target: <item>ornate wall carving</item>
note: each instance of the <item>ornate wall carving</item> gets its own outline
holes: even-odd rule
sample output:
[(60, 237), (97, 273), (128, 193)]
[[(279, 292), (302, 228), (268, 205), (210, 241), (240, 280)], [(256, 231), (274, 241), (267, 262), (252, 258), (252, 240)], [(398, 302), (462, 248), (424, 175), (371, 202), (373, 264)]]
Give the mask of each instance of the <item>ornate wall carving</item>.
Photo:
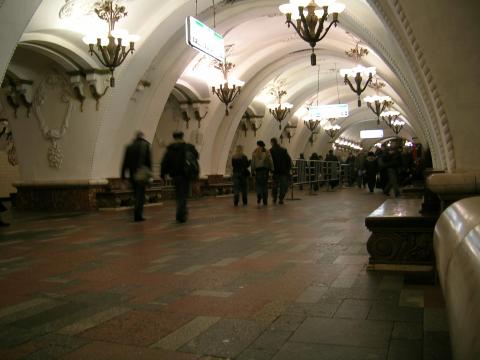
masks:
[[(48, 150), (47, 157), (49, 166), (56, 169), (60, 169), (64, 159), (64, 155), (62, 147), (58, 142), (65, 134), (68, 128), (72, 110), (73, 108), (73, 98), (71, 94), (68, 80), (64, 77), (56, 73), (52, 73), (47, 75), (40, 83), (33, 100), (35, 113), (38, 120), (39, 126), (44, 138), (51, 142)], [(46, 99), (52, 97), (55, 93), (59, 94), (59, 100), (66, 105), (65, 113), (60, 128), (56, 129), (50, 129), (44, 116), (41, 108), (44, 107)]]

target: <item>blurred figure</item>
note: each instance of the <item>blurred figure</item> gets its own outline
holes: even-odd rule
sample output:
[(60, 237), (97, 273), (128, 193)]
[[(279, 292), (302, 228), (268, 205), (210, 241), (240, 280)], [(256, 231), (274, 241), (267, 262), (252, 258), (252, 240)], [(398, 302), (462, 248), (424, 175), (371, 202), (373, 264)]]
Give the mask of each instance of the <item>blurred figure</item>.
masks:
[(133, 142), (127, 146), (124, 157), (121, 174), (121, 179), (126, 179), (126, 174), (128, 169), (128, 174), (129, 180), (134, 192), (134, 221), (144, 221), (143, 210), (145, 199), (145, 189), (152, 179), (151, 164), (150, 145), (144, 138), (144, 132), (138, 131)]
[(161, 176), (163, 180), (168, 174), (174, 181), (177, 205), (176, 214), (176, 221), (180, 223), (186, 222), (188, 213), (187, 200), (190, 188), (190, 182), (195, 180), (198, 176), (199, 171), (198, 162), (199, 155), (193, 144), (186, 143), (183, 139), (184, 135), (182, 131), (174, 131), (173, 136), (174, 142), (169, 145), (161, 163)]
[(390, 196), (390, 190), (393, 189), (394, 191), (395, 197), (399, 197), (400, 193), (398, 181), (398, 176), (399, 170), (401, 166), (401, 157), (396, 147), (392, 146), (382, 157), (382, 165), (384, 169), (386, 169), (388, 181), (383, 191), (385, 195)]
[(248, 195), (248, 179), (250, 175), (248, 168), (250, 166), (250, 162), (247, 157), (243, 152), (243, 148), (241, 145), (237, 145), (234, 155), (232, 157), (232, 165), (233, 171), (232, 178), (233, 182), (234, 202), (234, 206), (238, 206), (240, 192), (242, 195), (242, 202), (245, 207), (248, 202), (247, 193)]
[(338, 159), (334, 153), (332, 149), (331, 148), (325, 158), (325, 160), (327, 163), (326, 167), (327, 171), (328, 184), (332, 190), (339, 184), (338, 171)]
[(273, 163), (273, 176), (272, 193), (273, 203), (276, 204), (278, 199), (279, 204), (284, 204), (284, 198), (288, 189), (289, 184), (290, 180), (290, 174), (292, 162), (287, 150), (279, 145), (276, 138), (271, 138), (271, 146), (270, 153)]
[[(4, 206), (2, 202), (0, 202), (0, 213), (6, 212), (7, 210), (8, 209)], [(11, 225), (8, 223), (3, 221), (1, 217), (0, 218), (0, 227), (5, 227)]]
[(252, 173), (255, 177), (255, 185), (257, 196), (257, 205), (261, 205), (262, 200), (265, 207), (268, 203), (268, 179), (269, 171), (273, 171), (274, 168), (272, 159), (270, 155), (270, 152), (265, 149), (265, 143), (260, 139), (257, 143), (257, 147), (254, 151), (252, 155), (252, 159), (251, 164)]
[(378, 162), (373, 152), (370, 151), (367, 156), (364, 162), (365, 175), (365, 179), (367, 183), (370, 193), (373, 193), (375, 188), (376, 182), (376, 177), (378, 170)]
[(319, 190), (318, 180), (318, 176), (320, 172), (320, 165), (318, 162), (319, 158), (318, 154), (314, 152), (315, 153), (312, 153), (309, 160), (310, 160), (309, 164), (310, 170), (310, 190), (312, 190), (316, 192)]

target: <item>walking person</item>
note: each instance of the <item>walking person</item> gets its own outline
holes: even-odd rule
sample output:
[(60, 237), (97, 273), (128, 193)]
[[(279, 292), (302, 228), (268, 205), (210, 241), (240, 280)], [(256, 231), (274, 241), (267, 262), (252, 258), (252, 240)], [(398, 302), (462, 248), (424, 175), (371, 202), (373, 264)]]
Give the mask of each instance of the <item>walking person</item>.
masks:
[(310, 191), (312, 191), (317, 192), (319, 189), (319, 185), (318, 180), (320, 173), (320, 165), (319, 161), (320, 159), (319, 155), (315, 152), (313, 153), (312, 153), (309, 159), (310, 177)]
[(176, 197), (176, 221), (180, 223), (185, 223), (188, 215), (187, 200), (190, 188), (190, 183), (198, 178), (199, 172), (198, 160), (199, 156), (197, 151), (193, 145), (185, 142), (183, 132), (179, 131), (174, 131), (173, 136), (174, 142), (169, 145), (163, 158), (161, 164), (161, 178), (164, 179), (168, 175), (173, 179)]
[(284, 199), (288, 189), (290, 178), (290, 173), (292, 165), (292, 161), (289, 155), (287, 150), (279, 145), (276, 138), (271, 138), (271, 146), (270, 153), (273, 163), (273, 176), (272, 193), (273, 203), (276, 204), (278, 199), (278, 204), (284, 204)]
[(390, 190), (393, 189), (395, 197), (397, 197), (400, 195), (400, 191), (398, 181), (398, 173), (401, 166), (401, 157), (399, 153), (396, 148), (392, 146), (382, 157), (381, 162), (382, 165), (386, 170), (388, 181), (383, 191), (385, 195), (390, 196)]
[(252, 155), (252, 160), (251, 165), (252, 173), (255, 178), (255, 185), (257, 196), (257, 205), (261, 205), (262, 200), (265, 207), (268, 203), (268, 179), (269, 171), (273, 171), (274, 167), (270, 154), (265, 148), (265, 143), (260, 139), (257, 143), (257, 147)]
[[(8, 223), (3, 221), (1, 217), (0, 218), (0, 227), (5, 227), (11, 225)], [(0, 202), (0, 213), (2, 212), (6, 212), (8, 209), (4, 206), (2, 202)]]
[(325, 158), (327, 168), (328, 184), (332, 190), (337, 186), (339, 185), (338, 163), (338, 159), (336, 155), (334, 155), (334, 153), (332, 149), (331, 148)]
[(126, 147), (122, 168), (121, 178), (125, 180), (128, 169), (128, 177), (132, 188), (134, 192), (134, 221), (138, 222), (146, 220), (143, 216), (143, 210), (145, 199), (145, 188), (152, 181), (150, 143), (144, 139), (144, 132), (138, 131), (132, 143)]
[(377, 159), (372, 151), (370, 151), (365, 159), (364, 163), (365, 175), (366, 180), (369, 190), (370, 193), (373, 193), (376, 185), (376, 178), (378, 170), (378, 163)]
[(234, 206), (238, 206), (239, 202), (240, 192), (242, 196), (242, 202), (245, 207), (248, 202), (247, 193), (248, 195), (248, 179), (250, 175), (248, 168), (250, 166), (250, 162), (247, 157), (243, 152), (243, 146), (237, 145), (234, 155), (232, 157), (232, 165), (233, 171), (232, 178), (233, 182), (234, 202)]

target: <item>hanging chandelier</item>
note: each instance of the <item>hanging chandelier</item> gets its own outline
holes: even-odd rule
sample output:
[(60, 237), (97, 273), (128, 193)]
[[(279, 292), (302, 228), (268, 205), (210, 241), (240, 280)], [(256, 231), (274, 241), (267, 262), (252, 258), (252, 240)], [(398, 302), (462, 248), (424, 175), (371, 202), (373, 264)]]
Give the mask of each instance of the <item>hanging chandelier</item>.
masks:
[(282, 103), (281, 98), (288, 93), (285, 90), (281, 90), (277, 89), (275, 94), (277, 98), (278, 102), (278, 103), (271, 104), (267, 105), (267, 107), (270, 113), (273, 117), (279, 124), (279, 130), (281, 130), (281, 123), (287, 116), (290, 112), (293, 105), (287, 102), (286, 103)]
[[(135, 42), (139, 40), (139, 36), (128, 34), (128, 31), (121, 29), (115, 29), (115, 24), (122, 18), (127, 16), (127, 12), (125, 6), (120, 6), (112, 0), (104, 0), (96, 3), (95, 12), (100, 19), (108, 23), (108, 34), (88, 34), (82, 39), (89, 47), (89, 52), (91, 56), (95, 55), (104, 67), (108, 68), (111, 74), (110, 83), (111, 88), (115, 86), (114, 70), (124, 62), (128, 55), (133, 53)], [(126, 44), (129, 43), (128, 50)]]
[(393, 105), (393, 102), (389, 96), (383, 96), (375, 95), (373, 96), (368, 96), (364, 98), (364, 100), (367, 104), (368, 108), (372, 110), (372, 111), (377, 117), (377, 125), (381, 124), (380, 123), (380, 117), (383, 112), (388, 108)]
[(344, 138), (340, 138), (336, 140), (335, 139), (334, 146), (335, 149), (339, 148), (340, 150), (351, 151), (359, 151), (363, 150), (363, 149), (360, 144), (354, 142), (350, 140)]
[[(377, 72), (375, 67), (364, 67), (359, 65), (355, 67), (350, 69), (340, 69), (340, 73), (343, 78), (344, 76), (344, 83), (349, 85), (350, 89), (357, 94), (358, 98), (358, 107), (361, 107), (361, 101), (360, 96), (372, 80), (373, 75)], [(363, 77), (369, 77), (363, 86), (362, 86)], [(352, 84), (349, 78), (353, 78), (355, 84), (355, 88)]]
[(393, 110), (389, 110), (391, 111), (385, 111), (381, 113), (381, 117), (386, 124), (387, 126), (391, 127), (393, 122), (400, 116), (400, 112)]
[(390, 127), (397, 137), (405, 125), (406, 124), (405, 121), (397, 119), (392, 122)]
[(308, 120), (304, 120), (304, 123), (307, 128), (310, 132), (311, 133), (308, 140), (309, 141), (311, 145), (313, 145), (314, 139), (314, 135), (318, 134), (319, 130), (317, 130), (319, 123), (320, 125), (320, 120), (314, 120), (310, 119)]
[(217, 95), (221, 102), (225, 104), (225, 115), (228, 116), (229, 114), (229, 107), (232, 108), (232, 105), (230, 105), (241, 91), (242, 86), (245, 84), (243, 81), (229, 77), (228, 74), (235, 66), (234, 64), (224, 61), (226, 62), (216, 62), (214, 67), (222, 72), (223, 77), (218, 79), (212, 83), (212, 94)]
[(330, 138), (330, 139), (329, 143), (333, 143), (335, 138), (340, 133), (341, 127), (342, 126), (337, 125), (333, 125), (330, 123), (323, 128), (325, 132)]
[[(338, 22), (338, 14), (344, 11), (345, 5), (332, 0), (290, 0), (290, 2), (279, 6), (279, 10), (286, 15), (286, 22), (288, 27), (292, 26), (300, 37), (312, 47), (311, 62), (312, 67), (316, 65), (315, 45), (325, 37), (333, 25), (336, 27)], [(325, 28), (325, 22), (328, 18), (331, 14), (331, 23)], [(297, 20), (295, 24), (292, 20)]]
[(285, 134), (285, 136), (288, 140), (288, 143), (290, 143), (292, 139), (296, 132), (297, 125), (295, 125), (287, 124), (284, 129), (284, 130), (281, 135), (281, 138), (283, 138), (283, 134)]

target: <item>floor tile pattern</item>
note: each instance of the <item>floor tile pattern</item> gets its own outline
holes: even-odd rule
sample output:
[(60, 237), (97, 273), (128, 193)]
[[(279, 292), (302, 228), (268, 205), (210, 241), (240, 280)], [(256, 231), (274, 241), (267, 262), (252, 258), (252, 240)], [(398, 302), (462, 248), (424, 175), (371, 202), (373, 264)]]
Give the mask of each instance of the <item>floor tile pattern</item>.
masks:
[(380, 194), (371, 195), (356, 189), (344, 189), (334, 192), (321, 192), (316, 196), (300, 193), (301, 200), (258, 208), (251, 197), (249, 207), (234, 207), (230, 197), (198, 199), (190, 202), (190, 219), (185, 225), (174, 223), (174, 204), (170, 202), (146, 209), (147, 222), (132, 223), (130, 212), (113, 212), (62, 214), (13, 214), (12, 226), (0, 231), (0, 359), (199, 359), (279, 360), (288, 359), (450, 359), (449, 338), (444, 306), (439, 286), (410, 284), (399, 274), (366, 272), (368, 257), (365, 244), (370, 234), (364, 225), (364, 218), (386, 199)]

